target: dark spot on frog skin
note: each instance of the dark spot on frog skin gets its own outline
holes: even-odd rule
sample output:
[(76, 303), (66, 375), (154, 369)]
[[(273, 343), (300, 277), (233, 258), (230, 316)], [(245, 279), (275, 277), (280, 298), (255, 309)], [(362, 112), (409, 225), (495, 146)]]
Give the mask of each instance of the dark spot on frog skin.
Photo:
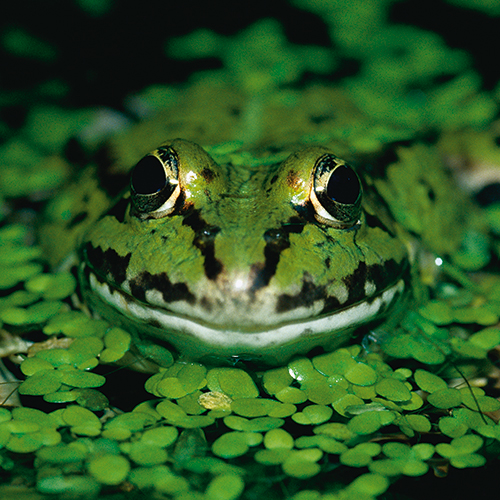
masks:
[(320, 125), (326, 122), (334, 120), (334, 116), (327, 114), (322, 114), (318, 115), (310, 115), (309, 118), (310, 122), (316, 125)]
[(288, 186), (293, 188), (297, 183), (298, 181), (297, 175), (295, 171), (289, 171), (287, 175), (286, 182)]
[(200, 302), (200, 306), (207, 311), (210, 312), (212, 311), (213, 305), (206, 296), (205, 296), (201, 298)]
[[(309, 273), (304, 273), (302, 287), (300, 291), (295, 295), (283, 294), (278, 297), (276, 308), (276, 313), (282, 313), (301, 307), (311, 307), (316, 301), (324, 299), (326, 287), (324, 285), (318, 286), (313, 283), (313, 279)], [(339, 302), (335, 298), (336, 304), (331, 305), (332, 309), (339, 306)]]
[(87, 262), (93, 270), (96, 273), (109, 281), (119, 285), (123, 283), (126, 279), (126, 271), (128, 267), (131, 256), (131, 252), (121, 257), (112, 247), (103, 252), (102, 247), (93, 247), (91, 243), (87, 243), (83, 248), (84, 258), (83, 260)]
[(266, 231), (263, 236), (266, 243), (264, 250), (264, 263), (255, 264), (252, 268), (254, 276), (253, 283), (250, 290), (252, 294), (259, 289), (268, 285), (269, 282), (276, 272), (282, 251), (290, 246), (289, 233), (301, 233), (304, 227), (304, 223), (298, 218), (294, 217), (289, 220), (287, 224), (285, 224), (279, 228), (271, 229)]
[(347, 301), (347, 305), (352, 304), (360, 300), (365, 294), (364, 286), (366, 282), (372, 282), (375, 286), (374, 297), (392, 285), (395, 281), (392, 277), (402, 277), (406, 280), (409, 267), (407, 259), (404, 259), (400, 262), (390, 259), (381, 264), (374, 264), (367, 266), (364, 262), (360, 262), (357, 269), (349, 276), (344, 279), (344, 283), (349, 291), (349, 296)]
[(82, 222), (88, 217), (88, 213), (86, 211), (82, 211), (77, 214), (66, 224), (66, 229), (70, 229), (74, 227)]
[(376, 287), (374, 297), (394, 283), (392, 277), (397, 276), (406, 279), (410, 276), (408, 272), (409, 266), (406, 260), (399, 263), (391, 259), (382, 265), (378, 264), (367, 266), (364, 262), (360, 262), (358, 268), (350, 275), (343, 279), (343, 281), (349, 291), (348, 297), (346, 301), (342, 303), (334, 296), (327, 296), (326, 285), (315, 285), (313, 281), (313, 277), (307, 273), (304, 273), (303, 283), (300, 291), (296, 295), (283, 294), (278, 298), (276, 308), (276, 313), (283, 313), (299, 307), (309, 307), (319, 300), (324, 300), (324, 305), (321, 314), (329, 314), (354, 304), (363, 300), (368, 300), (365, 296), (365, 292), (364, 287), (367, 280), (374, 283)]
[(211, 182), (216, 176), (216, 173), (211, 169), (207, 168), (205, 168), (201, 171), (201, 175), (207, 182)]
[(189, 290), (185, 283), (172, 283), (165, 272), (154, 274), (144, 271), (130, 281), (130, 285), (131, 293), (134, 297), (143, 302), (147, 302), (146, 297), (146, 291), (151, 290), (158, 290), (162, 295), (163, 300), (167, 303), (178, 301), (185, 301), (191, 304), (195, 304), (195, 296)]
[(357, 267), (354, 272), (346, 277), (342, 280), (346, 287), (348, 291), (348, 299), (346, 305), (348, 305), (358, 301), (366, 295), (364, 290), (367, 279), (367, 267), (365, 262), (360, 261)]
[(229, 109), (229, 113), (231, 116), (238, 117), (241, 115), (241, 108), (234, 106)]
[(215, 258), (215, 237), (220, 232), (220, 228), (216, 226), (210, 226), (202, 219), (198, 210), (193, 209), (183, 218), (183, 225), (187, 225), (194, 231), (195, 235), (192, 243), (200, 250), (204, 258), (204, 268), (207, 278), (214, 281), (221, 272), (223, 268), (223, 264), (219, 260)]
[(430, 201), (434, 202), (436, 199), (436, 193), (434, 189), (425, 178), (421, 178), (417, 181), (427, 190), (427, 195)]

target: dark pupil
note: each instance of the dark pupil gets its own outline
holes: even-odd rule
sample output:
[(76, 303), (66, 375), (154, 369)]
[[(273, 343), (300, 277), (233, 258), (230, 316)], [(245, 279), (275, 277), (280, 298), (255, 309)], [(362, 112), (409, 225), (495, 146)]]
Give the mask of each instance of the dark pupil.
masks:
[(360, 184), (357, 176), (350, 166), (343, 165), (339, 165), (332, 173), (328, 181), (327, 192), (328, 197), (339, 203), (346, 204), (354, 204), (356, 201), (360, 193)]
[(158, 158), (148, 155), (139, 161), (132, 172), (131, 184), (136, 193), (145, 195), (157, 193), (165, 187), (166, 181), (165, 171), (161, 162)]

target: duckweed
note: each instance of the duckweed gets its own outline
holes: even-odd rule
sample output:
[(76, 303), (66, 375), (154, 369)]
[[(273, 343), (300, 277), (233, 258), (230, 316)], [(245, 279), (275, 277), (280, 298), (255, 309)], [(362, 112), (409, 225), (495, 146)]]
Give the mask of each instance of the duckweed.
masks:
[[(76, 281), (71, 271), (48, 273), (30, 228), (17, 223), (0, 226), (0, 320), (8, 331), (43, 333), (48, 340), (34, 344), (19, 367), (24, 378), (17, 387), (21, 396), (42, 397), (49, 407), (43, 412), (33, 408), (0, 408), (0, 465), (6, 475), (16, 470), (19, 458), (35, 457), (36, 478), (32, 480), (40, 494), (83, 498), (137, 491), (183, 499), (235, 500), (245, 495), (256, 496), (253, 486), (293, 478), (288, 484), (303, 490), (289, 495), (293, 500), (371, 499), (385, 492), (397, 476), (422, 477), (436, 461), (458, 469), (483, 466), (491, 443), (500, 440), (500, 427), (491, 416), (500, 409), (500, 403), (484, 389), (449, 380), (452, 363), (478, 378), (490, 352), (500, 345), (499, 315), (500, 287), (496, 275), (477, 282), (462, 270), (474, 271), (489, 262), (490, 252), (483, 239), (470, 232), (461, 249), (444, 268), (431, 297), (387, 336), (383, 331), (372, 353), (353, 345), (327, 354), (292, 359), (286, 366), (261, 371), (238, 367), (214, 367), (177, 360), (169, 350), (152, 344), (131, 352), (132, 336), (122, 328), (72, 309)], [(380, 38), (360, 36), (358, 23), (340, 21), (356, 18), (347, 2), (333, 2), (330, 7), (303, 0), (296, 4), (320, 13), (344, 57), (354, 58), (366, 70), (352, 76), (347, 89), (368, 113), (393, 115), (400, 126), (418, 127), (420, 123), (444, 128), (483, 124), (496, 112), (493, 97), (479, 91), (479, 83), (464, 54), (446, 47), (441, 40), (418, 29), (399, 29), (397, 38), (389, 34), (381, 15), (371, 21)], [(235, 78), (256, 95), (297, 79), (305, 71), (330, 71), (337, 63), (337, 52), (288, 43), (278, 23), (261, 22), (240, 33), (234, 44), (222, 36), (202, 31), (188, 41), (172, 40), (167, 50), (200, 55), (197, 40), (206, 40), (205, 49), (224, 60), (223, 78)], [(40, 106), (30, 112), (23, 138), (1, 147), (0, 156), (5, 167), (0, 176), (2, 197), (36, 197), (64, 181), (68, 166), (59, 151), (82, 118), (87, 122), (92, 112), (72, 113), (55, 107)], [(106, 378), (100, 371), (102, 363), (129, 362), (131, 356), (153, 358), (162, 368), (144, 383), (150, 399), (138, 403), (134, 410), (122, 412), (103, 394)], [(21, 30), (9, 33), (4, 45), (14, 52), (27, 49), (26, 40), (34, 46), (25, 55), (41, 59), (53, 59), (52, 48)], [(245, 47), (256, 55), (255, 42), (264, 36), (272, 40), (288, 58), (273, 59), (270, 50), (263, 69), (258, 58), (240, 58)], [(428, 107), (411, 105), (407, 89), (419, 89), (421, 78), (444, 82), (426, 92)], [(360, 150), (370, 152), (386, 133), (405, 139), (405, 132), (379, 131), (358, 139)], [(178, 90), (164, 86), (144, 91), (152, 104), (160, 94), (164, 102), (175, 101)], [(392, 63), (391, 102), (386, 100), (387, 84), (380, 68)], [(443, 80), (431, 64), (412, 64), (419, 61), (440, 60), (448, 78)], [(490, 231), (498, 233), (498, 208), (488, 208)], [(359, 475), (341, 490), (340, 485), (346, 468), (355, 469)], [(48, 136), (37, 124), (49, 119), (54, 123)], [(51, 167), (39, 176), (24, 164)], [(369, 58), (363, 54), (368, 39), (372, 45)], [(428, 54), (419, 53), (418, 46), (429, 46)], [(14, 162), (20, 157), (26, 159), (18, 169)], [(290, 98), (293, 93), (279, 93), (279, 99)], [(24, 174), (26, 183), (13, 182)], [(408, 76), (407, 67), (419, 69)]]

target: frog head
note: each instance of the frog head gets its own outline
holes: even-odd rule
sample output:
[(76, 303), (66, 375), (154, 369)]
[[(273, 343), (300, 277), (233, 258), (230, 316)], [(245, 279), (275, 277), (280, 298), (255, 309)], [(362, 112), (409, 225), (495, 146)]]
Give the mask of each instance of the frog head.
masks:
[(163, 144), (140, 160), (132, 170), (129, 188), (87, 232), (80, 248), (81, 262), (80, 276), (87, 299), (100, 313), (122, 324), (141, 341), (165, 342), (188, 359), (201, 359), (208, 356), (223, 358), (248, 356), (270, 364), (283, 363), (294, 354), (305, 353), (318, 346), (332, 349), (347, 341), (357, 327), (383, 316), (403, 293), (408, 272), (407, 250), (383, 210), (378, 213), (363, 192), (363, 185), (354, 168), (325, 147), (294, 145), (271, 154), (269, 148), (257, 147), (214, 160), (203, 148), (192, 142), (176, 139)]

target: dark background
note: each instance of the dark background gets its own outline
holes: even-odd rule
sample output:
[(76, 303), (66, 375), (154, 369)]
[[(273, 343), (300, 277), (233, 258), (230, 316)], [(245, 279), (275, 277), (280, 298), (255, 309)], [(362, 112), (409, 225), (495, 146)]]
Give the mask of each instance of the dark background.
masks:
[[(301, 44), (318, 44), (326, 46), (330, 44), (327, 28), (321, 19), (282, 0), (244, 2), (160, 1), (148, 1), (116, 0), (108, 12), (98, 17), (87, 14), (71, 0), (23, 0), (15, 2), (3, 2), (0, 17), (0, 34), (11, 26), (20, 27), (57, 47), (57, 58), (43, 62), (10, 54), (4, 48), (0, 48), (0, 89), (6, 90), (31, 88), (41, 82), (57, 77), (69, 83), (70, 91), (66, 98), (75, 106), (102, 104), (119, 107), (124, 96), (151, 83), (183, 82), (195, 69), (219, 67), (221, 62), (214, 59), (183, 62), (168, 60), (164, 52), (165, 41), (169, 38), (186, 34), (197, 28), (206, 27), (225, 35), (234, 34), (262, 17), (274, 17), (281, 21), (289, 41)], [(500, 20), (476, 11), (463, 9), (435, 0), (409, 0), (397, 3), (390, 8), (390, 19), (395, 22), (414, 25), (440, 33), (450, 47), (467, 49), (472, 55), (474, 67), (483, 76), (485, 88), (491, 89), (500, 77), (500, 66), (497, 61), (500, 44)], [(339, 77), (355, 70), (355, 65), (345, 60), (339, 71)]]

